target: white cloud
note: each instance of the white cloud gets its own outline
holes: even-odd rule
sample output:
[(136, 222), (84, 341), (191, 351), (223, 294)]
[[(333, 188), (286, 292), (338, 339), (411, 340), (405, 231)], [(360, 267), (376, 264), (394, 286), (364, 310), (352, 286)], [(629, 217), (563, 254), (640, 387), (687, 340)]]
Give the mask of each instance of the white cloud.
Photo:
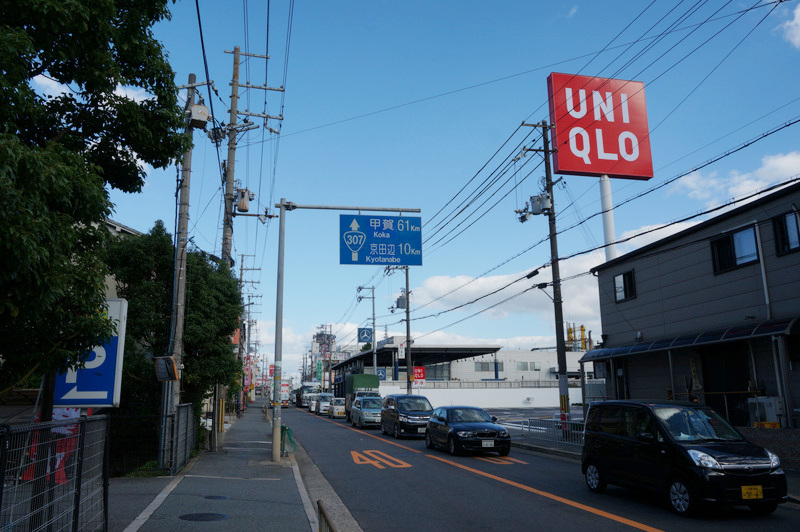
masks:
[(796, 48), (800, 49), (800, 5), (797, 5), (794, 10), (792, 19), (785, 22), (778, 27), (783, 30), (784, 38), (792, 44)]
[(571, 18), (577, 13), (578, 9), (578, 7), (576, 6), (572, 6), (570, 10), (566, 17), (567, 19)]
[(137, 102), (141, 102), (152, 97), (145, 90), (138, 87), (123, 87), (122, 85), (118, 85), (114, 92), (118, 96), (122, 96), (128, 98)]
[(39, 75), (32, 78), (34, 89), (46, 96), (56, 96), (68, 93), (69, 89), (67, 86), (62, 84), (43, 75)]
[(707, 208), (717, 206), (731, 199), (750, 194), (760, 189), (800, 174), (800, 152), (791, 152), (787, 154), (779, 154), (766, 156), (762, 159), (760, 167), (751, 172), (732, 171), (727, 177), (719, 177), (715, 171), (705, 175), (700, 172), (694, 172), (680, 179), (669, 191), (668, 195), (682, 193), (693, 199), (704, 201)]

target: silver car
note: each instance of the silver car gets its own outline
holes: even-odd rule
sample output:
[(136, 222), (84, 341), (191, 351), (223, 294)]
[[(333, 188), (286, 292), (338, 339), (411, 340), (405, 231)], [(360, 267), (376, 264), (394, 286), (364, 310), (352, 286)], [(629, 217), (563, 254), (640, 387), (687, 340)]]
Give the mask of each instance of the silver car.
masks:
[(351, 421), (352, 425), (362, 429), (369, 426), (380, 426), (381, 422), (381, 411), (383, 400), (381, 397), (357, 397), (351, 408)]
[(318, 415), (323, 414), (327, 414), (328, 408), (331, 402), (334, 398), (334, 394), (330, 393), (319, 393), (317, 398), (314, 404), (313, 412)]

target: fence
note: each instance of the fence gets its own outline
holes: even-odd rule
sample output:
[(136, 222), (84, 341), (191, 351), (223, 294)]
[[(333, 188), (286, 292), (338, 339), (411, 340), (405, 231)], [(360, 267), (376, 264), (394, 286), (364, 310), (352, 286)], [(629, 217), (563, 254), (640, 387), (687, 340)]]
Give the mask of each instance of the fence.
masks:
[(105, 459), (109, 425), (107, 416), (95, 416), (62, 421), (0, 427), (0, 473), (3, 481), (0, 487), (0, 531), (23, 530), (30, 531), (43, 530), (53, 531), (70, 530), (104, 530), (107, 522), (107, 499), (108, 477)]
[(580, 453), (583, 445), (583, 437), (584, 421), (563, 421), (555, 419), (529, 419), (522, 422), (522, 428), (525, 439), (533, 440), (539, 444), (549, 447), (568, 450)]
[(118, 416), (112, 414), (110, 422), (110, 476), (118, 476), (144, 470), (152, 471), (161, 469), (166, 474), (175, 475), (187, 464), (197, 444), (197, 422), (191, 403), (178, 405), (176, 414), (168, 416), (166, 426), (168, 431), (167, 446), (164, 453), (164, 460), (160, 459), (160, 445), (161, 415), (137, 416)]

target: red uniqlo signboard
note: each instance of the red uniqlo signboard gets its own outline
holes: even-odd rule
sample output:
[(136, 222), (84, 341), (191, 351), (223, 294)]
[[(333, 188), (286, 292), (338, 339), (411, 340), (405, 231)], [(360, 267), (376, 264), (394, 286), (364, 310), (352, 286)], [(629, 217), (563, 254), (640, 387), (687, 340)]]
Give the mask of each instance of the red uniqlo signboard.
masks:
[(413, 371), (414, 385), (421, 386), (425, 384), (425, 366), (413, 366)]
[(644, 84), (640, 82), (556, 73), (552, 73), (548, 78), (548, 91), (551, 123), (554, 127), (553, 147), (556, 151), (553, 156), (555, 173), (578, 175), (607, 175), (611, 177), (646, 180), (653, 177), (652, 163), (644, 88)]

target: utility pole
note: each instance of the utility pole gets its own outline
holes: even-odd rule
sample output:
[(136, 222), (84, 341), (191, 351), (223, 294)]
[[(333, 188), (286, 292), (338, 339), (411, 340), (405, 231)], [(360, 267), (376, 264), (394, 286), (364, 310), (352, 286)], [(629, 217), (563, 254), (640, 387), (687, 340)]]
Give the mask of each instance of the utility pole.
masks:
[[(161, 435), (160, 447), (161, 451), (159, 460), (162, 466), (167, 464), (169, 453), (169, 420), (180, 402), (180, 383), (182, 370), (183, 336), (185, 320), (186, 272), (191, 170), (192, 148), (189, 148), (184, 154), (182, 161), (181, 180), (179, 185), (178, 232), (176, 240), (175, 265), (173, 283), (170, 356), (174, 359), (178, 380), (162, 382)], [(192, 73), (188, 75), (187, 98), (185, 109), (186, 120), (185, 135), (192, 139), (194, 127), (205, 128), (208, 113), (204, 106), (195, 106), (195, 88), (200, 85), (196, 81), (196, 75)]]
[(266, 121), (264, 127), (273, 133), (279, 133), (275, 129), (268, 127), (266, 123), (267, 119), (283, 120), (283, 117), (238, 110), (238, 92), (240, 88), (266, 90), (284, 92), (284, 87), (274, 88), (263, 85), (239, 84), (239, 71), (240, 59), (242, 55), (255, 58), (270, 59), (265, 55), (253, 54), (240, 52), (240, 47), (236, 46), (233, 51), (224, 51), (233, 54), (233, 72), (231, 84), (232, 88), (228, 130), (228, 154), (225, 169), (225, 205), (223, 227), (222, 254), (222, 260), (230, 267), (232, 263), (231, 257), (233, 228), (233, 217), (237, 215), (234, 209), (234, 192), (235, 158), (237, 143), (236, 138), (238, 133), (259, 127), (245, 119), (242, 126), (237, 125), (239, 115), (262, 118)]
[[(531, 214), (541, 214), (546, 212), (548, 216), (551, 259), (554, 314), (558, 372), (561, 421), (566, 422), (569, 416), (569, 397), (565, 340), (564, 336), (561, 286), (557, 242), (556, 218), (554, 205), (553, 186), (550, 158), (552, 152), (549, 141), (549, 131), (550, 127), (546, 120), (539, 124), (522, 124), (525, 126), (542, 128), (542, 149), (531, 149), (523, 147), (521, 156), (530, 151), (542, 152), (544, 158), (545, 172), (545, 197), (531, 197), (531, 210), (526, 209), (518, 211), (521, 223), (528, 220)], [(539, 270), (534, 270), (527, 278), (533, 277)], [(545, 288), (546, 282), (537, 286), (541, 288)]]
[[(237, 45), (232, 52), (224, 51), (233, 54), (233, 71), (231, 85), (231, 100), (228, 130), (228, 153), (225, 168), (225, 185), (223, 231), (221, 251), (221, 260), (228, 268), (232, 268), (232, 245), (234, 206), (234, 190), (236, 139), (238, 133), (259, 127), (248, 122), (241, 127), (237, 125), (239, 114), (248, 114), (238, 112), (239, 87), (247, 88), (269, 89), (267, 86), (253, 86), (248, 84), (240, 85), (239, 80), (239, 73), (240, 55), (269, 59), (267, 56), (252, 54), (241, 54), (240, 49)], [(215, 422), (222, 420), (224, 415), (224, 402), (227, 391), (225, 386), (216, 383), (214, 390), (214, 418)], [(212, 451), (222, 450), (222, 443), (224, 439), (224, 430), (212, 426)], [(279, 118), (264, 115), (264, 118)], [(271, 89), (283, 91), (283, 86), (279, 89)]]
[(357, 290), (359, 292), (367, 289), (371, 290), (371, 297), (363, 296), (358, 296), (359, 303), (363, 298), (367, 298), (372, 300), (372, 349), (373, 367), (373, 371), (377, 376), (376, 344), (376, 333), (375, 326), (376, 320), (375, 305), (374, 286), (370, 287), (365, 287), (359, 286)]

